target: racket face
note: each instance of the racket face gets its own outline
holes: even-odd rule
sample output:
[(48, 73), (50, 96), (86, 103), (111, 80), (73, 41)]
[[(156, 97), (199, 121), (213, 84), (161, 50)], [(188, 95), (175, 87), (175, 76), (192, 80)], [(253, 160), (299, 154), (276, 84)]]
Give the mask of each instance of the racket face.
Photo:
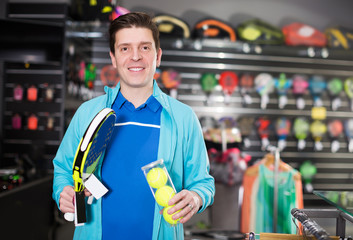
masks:
[(111, 65), (105, 65), (101, 70), (100, 77), (103, 84), (104, 85), (110, 87), (114, 87), (120, 81), (120, 77), (116, 69)]
[(98, 126), (91, 139), (86, 151), (85, 152), (82, 163), (83, 163), (82, 173), (82, 177), (83, 181), (89, 177), (95, 170), (107, 146), (112, 135), (116, 118), (115, 114), (111, 113), (106, 116)]
[(236, 87), (237, 87), (238, 83), (238, 77), (234, 72), (226, 71), (224, 72), (222, 72), (220, 76), (219, 83), (222, 87), (222, 89), (230, 94), (232, 94)]

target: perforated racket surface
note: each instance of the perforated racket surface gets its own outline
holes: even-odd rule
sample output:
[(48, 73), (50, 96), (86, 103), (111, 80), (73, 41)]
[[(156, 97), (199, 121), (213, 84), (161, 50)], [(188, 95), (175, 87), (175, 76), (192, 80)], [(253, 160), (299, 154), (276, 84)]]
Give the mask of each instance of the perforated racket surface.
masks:
[(113, 110), (109, 108), (105, 108), (98, 113), (91, 122), (79, 144), (76, 153), (73, 166), (73, 176), (76, 194), (75, 203), (76, 208), (75, 211), (76, 217), (71, 216), (66, 213), (65, 216), (66, 219), (75, 219), (75, 224), (81, 224), (86, 222), (85, 204), (84, 200), (85, 196), (83, 192), (84, 188), (84, 183), (94, 172), (97, 166), (102, 159), (102, 156), (108, 144), (113, 132), (116, 116)]

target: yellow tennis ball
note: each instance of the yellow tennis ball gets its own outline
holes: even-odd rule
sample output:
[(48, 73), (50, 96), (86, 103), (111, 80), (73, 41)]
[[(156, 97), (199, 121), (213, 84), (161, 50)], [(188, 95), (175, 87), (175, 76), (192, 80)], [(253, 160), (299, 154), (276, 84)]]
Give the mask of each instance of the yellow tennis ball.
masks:
[(164, 208), (163, 212), (163, 216), (166, 222), (170, 223), (172, 225), (178, 224), (176, 223), (182, 218), (176, 219), (178, 220), (174, 220), (173, 221), (172, 216), (181, 211), (182, 210), (179, 210), (176, 212), (172, 214), (171, 215), (167, 213), (168, 210), (174, 206), (175, 206), (176, 205), (170, 206)]
[(168, 178), (166, 173), (165, 172), (162, 168), (157, 167), (152, 169), (147, 173), (147, 178), (146, 176), (149, 185), (153, 188), (159, 188), (163, 186), (167, 183)]
[(175, 193), (172, 187), (168, 186), (162, 186), (164, 187), (160, 187), (155, 193), (155, 198), (158, 204), (164, 207), (170, 206), (168, 204), (168, 202), (175, 194)]

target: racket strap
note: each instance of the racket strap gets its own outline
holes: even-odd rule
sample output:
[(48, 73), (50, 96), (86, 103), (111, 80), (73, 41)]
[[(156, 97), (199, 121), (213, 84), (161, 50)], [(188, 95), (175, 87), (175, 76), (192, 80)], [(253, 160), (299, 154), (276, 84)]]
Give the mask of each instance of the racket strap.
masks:
[(76, 215), (75, 220), (76, 221), (75, 223), (76, 225), (86, 223), (86, 212), (85, 199), (85, 195), (83, 191), (79, 191), (81, 192), (75, 192), (75, 211)]

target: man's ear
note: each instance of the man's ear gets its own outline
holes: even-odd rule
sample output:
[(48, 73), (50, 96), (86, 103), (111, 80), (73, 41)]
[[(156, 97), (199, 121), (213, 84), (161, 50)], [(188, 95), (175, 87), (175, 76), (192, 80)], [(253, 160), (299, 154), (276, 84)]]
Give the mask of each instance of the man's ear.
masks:
[(160, 47), (157, 52), (156, 66), (159, 67), (161, 63), (162, 51), (162, 50)]
[(109, 52), (112, 64), (115, 69), (116, 67), (116, 59), (114, 53), (112, 53), (111, 51)]

